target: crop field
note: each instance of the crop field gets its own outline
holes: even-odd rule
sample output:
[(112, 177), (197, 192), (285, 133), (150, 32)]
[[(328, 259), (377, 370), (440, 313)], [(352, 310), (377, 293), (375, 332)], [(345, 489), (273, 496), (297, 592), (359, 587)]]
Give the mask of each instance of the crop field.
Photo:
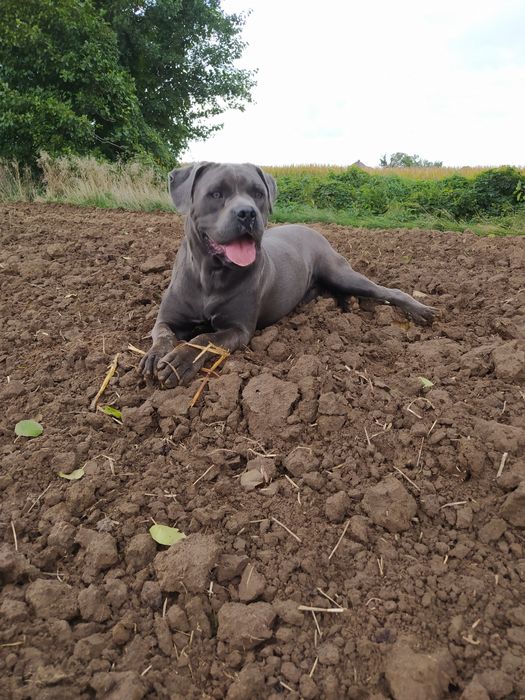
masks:
[[(182, 234), (182, 219), (172, 211), (139, 212), (35, 201), (0, 205), (1, 273), (0, 384), (0, 697), (16, 699), (277, 700), (281, 698), (379, 700), (525, 698), (525, 248), (520, 237), (485, 237), (452, 231), (347, 228), (332, 224), (315, 225), (356, 268), (381, 284), (402, 288), (440, 310), (433, 327), (417, 327), (388, 306), (340, 309), (331, 297), (315, 299), (255, 336), (249, 346), (232, 354), (193, 407), (189, 406), (201, 382), (167, 391), (143, 381), (137, 371)], [(154, 541), (149, 530), (154, 523), (176, 528), (187, 537), (169, 547)], [(15, 424), (28, 418), (44, 429), (38, 437), (15, 436)], [(93, 401), (111, 365), (115, 370), (98, 404), (114, 410), (94, 410)], [(57, 200), (64, 196), (63, 178), (47, 182)], [(132, 178), (121, 177), (121, 193), (137, 192)]]
[[(455, 175), (471, 178), (489, 169), (487, 166), (445, 167), (372, 167), (364, 166), (362, 169), (369, 174), (387, 176), (395, 175), (407, 178), (421, 180), (436, 180)], [(282, 166), (262, 165), (263, 169), (276, 177), (287, 175), (291, 176), (309, 174), (325, 176), (332, 172), (339, 173), (346, 171), (350, 166), (343, 166), (315, 164), (299, 164)]]

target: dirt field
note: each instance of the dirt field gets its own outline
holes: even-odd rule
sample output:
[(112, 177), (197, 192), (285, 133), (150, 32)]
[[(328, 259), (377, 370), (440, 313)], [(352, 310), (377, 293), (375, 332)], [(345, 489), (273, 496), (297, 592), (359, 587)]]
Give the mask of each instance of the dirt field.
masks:
[[(181, 235), (181, 220), (174, 214), (139, 214), (48, 205), (0, 206), (0, 276), (1, 282), (0, 383), (0, 697), (45, 699), (108, 698), (115, 700), (224, 698), (235, 700), (291, 698), (433, 700), (450, 697), (474, 700), (525, 698), (525, 243), (523, 239), (479, 239), (472, 235), (420, 231), (367, 231), (317, 226), (357, 269), (379, 282), (421, 294), (442, 313), (432, 329), (416, 327), (390, 308), (340, 310), (330, 298), (317, 299), (254, 338), (250, 347), (233, 355), (195, 408), (187, 408), (197, 386), (167, 391), (143, 384), (136, 371), (139, 358), (127, 349), (129, 342), (144, 349)], [(102, 400), (123, 410), (123, 424), (88, 408), (117, 352), (118, 370)], [(153, 521), (179, 527), (188, 538), (168, 549), (154, 543), (147, 532)], [(45, 430), (39, 438), (15, 440), (14, 425), (23, 418), (39, 418)], [(56, 474), (84, 467), (85, 478), (71, 483)], [(329, 610), (302, 611), (300, 605)], [(425, 389), (419, 376), (434, 383)]]

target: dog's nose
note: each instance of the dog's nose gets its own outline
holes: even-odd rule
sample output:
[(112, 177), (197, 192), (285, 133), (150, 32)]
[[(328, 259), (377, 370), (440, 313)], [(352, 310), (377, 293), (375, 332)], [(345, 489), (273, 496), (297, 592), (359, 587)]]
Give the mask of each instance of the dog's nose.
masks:
[(244, 207), (236, 210), (236, 215), (239, 221), (244, 224), (251, 225), (255, 221), (256, 215), (256, 210), (252, 207)]

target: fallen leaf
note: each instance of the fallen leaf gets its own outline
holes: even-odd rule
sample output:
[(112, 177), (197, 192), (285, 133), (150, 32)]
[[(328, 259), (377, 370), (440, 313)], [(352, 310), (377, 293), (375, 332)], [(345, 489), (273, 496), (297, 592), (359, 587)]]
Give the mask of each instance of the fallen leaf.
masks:
[(252, 491), (258, 486), (264, 483), (265, 479), (263, 475), (259, 469), (250, 469), (242, 474), (240, 478), (240, 484), (243, 489), (247, 491)]
[(63, 472), (59, 472), (58, 475), (62, 478), (72, 481), (78, 480), (82, 478), (85, 474), (84, 468), (80, 468), (75, 470), (68, 474)]
[(40, 423), (39, 423), (34, 420), (23, 420), (18, 422), (15, 426), (15, 432), (17, 436), (28, 437), (36, 437), (42, 434), (43, 428)]
[(163, 545), (170, 546), (183, 539), (187, 536), (177, 529), (169, 526), (159, 524), (155, 524), (149, 528), (149, 532), (152, 538), (158, 543)]
[(430, 388), (434, 386), (434, 383), (425, 377), (419, 376), (418, 378), (424, 388)]
[(114, 407), (110, 405), (105, 405), (101, 407), (100, 406), (99, 410), (104, 413), (119, 420), (123, 419), (122, 418), (122, 412)]

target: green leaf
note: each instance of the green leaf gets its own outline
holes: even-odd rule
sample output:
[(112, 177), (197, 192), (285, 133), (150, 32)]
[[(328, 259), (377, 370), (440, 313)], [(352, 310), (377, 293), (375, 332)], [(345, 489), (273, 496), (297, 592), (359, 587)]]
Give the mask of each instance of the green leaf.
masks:
[(434, 386), (434, 383), (428, 379), (422, 376), (419, 376), (418, 378), (424, 388), (428, 389)]
[(39, 423), (33, 420), (23, 420), (18, 422), (15, 426), (15, 432), (17, 436), (28, 437), (37, 437), (43, 433), (43, 427)]
[(71, 481), (75, 481), (81, 479), (85, 474), (84, 468), (80, 468), (75, 470), (68, 474), (61, 471), (58, 474), (60, 477)]
[(103, 405), (105, 406), (100, 407), (101, 412), (102, 412), (119, 420), (123, 419), (122, 418), (122, 412), (112, 406), (108, 405)]
[(183, 539), (187, 536), (177, 529), (169, 526), (158, 524), (154, 524), (149, 530), (151, 537), (158, 543), (163, 545), (170, 546)]

